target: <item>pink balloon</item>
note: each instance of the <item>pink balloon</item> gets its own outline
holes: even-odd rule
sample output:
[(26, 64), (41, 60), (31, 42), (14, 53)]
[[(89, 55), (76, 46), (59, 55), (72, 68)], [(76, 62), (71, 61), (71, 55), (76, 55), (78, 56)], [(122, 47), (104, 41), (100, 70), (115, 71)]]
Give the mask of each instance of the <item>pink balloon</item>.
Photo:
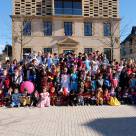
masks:
[(33, 93), (33, 92), (35, 88), (33, 83), (29, 81), (26, 81), (22, 83), (20, 89), (22, 93), (26, 90), (27, 90), (29, 94)]

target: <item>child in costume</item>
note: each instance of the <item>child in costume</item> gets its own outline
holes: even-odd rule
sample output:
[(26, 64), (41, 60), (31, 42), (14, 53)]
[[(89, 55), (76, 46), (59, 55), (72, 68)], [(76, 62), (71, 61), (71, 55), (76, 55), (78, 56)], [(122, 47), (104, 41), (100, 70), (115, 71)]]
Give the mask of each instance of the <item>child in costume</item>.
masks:
[(84, 103), (84, 99), (83, 97), (84, 89), (84, 82), (82, 81), (80, 82), (79, 83), (79, 87), (78, 100), (78, 105), (82, 105), (83, 107)]
[(68, 73), (67, 75), (67, 68), (64, 68), (64, 72), (61, 76), (61, 91), (64, 87), (69, 93), (70, 89), (70, 87), (69, 89), (70, 85), (70, 77)]
[(4, 96), (3, 91), (4, 90), (0, 89), (0, 107), (3, 107), (5, 105), (4, 102)]
[(91, 80), (90, 76), (87, 76), (84, 84), (85, 89), (84, 87), (86, 93), (92, 92), (91, 91), (91, 82), (90, 78)]
[(103, 84), (103, 88), (105, 89), (109, 89), (111, 85), (110, 82), (110, 81), (107, 75), (106, 77)]
[(60, 77), (60, 73), (58, 72), (55, 77), (53, 82), (54, 84), (55, 89), (57, 94), (58, 94), (59, 90), (60, 92), (61, 86)]
[(12, 97), (13, 89), (10, 87), (8, 90), (8, 91), (5, 96), (5, 106), (10, 107), (12, 101)]
[(55, 106), (57, 101), (57, 95), (55, 91), (55, 87), (52, 87), (50, 90), (50, 104), (53, 106)]
[(112, 86), (110, 92), (111, 97), (112, 96), (116, 96), (115, 88)]
[(60, 93), (60, 104), (66, 106), (68, 105), (68, 97), (69, 93), (67, 89), (67, 88), (64, 87), (59, 93)]
[(108, 103), (109, 105), (114, 106), (119, 106), (120, 104), (120, 103), (117, 98), (116, 96), (115, 89), (113, 86), (111, 89), (110, 95), (110, 99)]
[(44, 74), (42, 74), (42, 77), (40, 83), (41, 88), (44, 88), (45, 86), (48, 87), (48, 79), (47, 72), (44, 72)]
[(96, 79), (95, 74), (93, 77), (92, 75), (91, 86), (92, 91), (96, 91), (97, 87), (96, 83)]
[(80, 83), (79, 81), (79, 94), (83, 94), (84, 92), (84, 87), (85, 89), (84, 82), (85, 81), (81, 81)]
[(36, 59), (32, 59), (32, 61), (29, 66), (28, 69), (28, 79), (33, 82), (37, 81), (36, 80), (36, 73), (37, 69), (36, 64), (37, 66), (37, 60)]
[(84, 104), (84, 100), (83, 96), (79, 94), (78, 97), (78, 105), (79, 105), (83, 106)]
[(15, 88), (19, 88), (21, 83), (23, 82), (23, 79), (22, 74), (21, 76), (18, 69), (16, 69), (13, 76), (12, 77), (12, 87)]
[(21, 105), (20, 100), (21, 94), (19, 92), (17, 88), (16, 89), (15, 87), (14, 92), (12, 95), (12, 100), (11, 107), (20, 107), (20, 103)]
[(71, 81), (70, 86), (70, 90), (75, 90), (73, 91), (77, 92), (78, 86), (78, 78), (77, 73), (75, 68), (73, 68), (73, 73), (71, 75), (70, 79)]
[(104, 83), (103, 75), (101, 73), (98, 78), (96, 84), (97, 82), (97, 88), (102, 88)]
[(88, 72), (89, 71), (91, 70), (91, 63), (88, 57), (86, 56), (85, 55), (85, 59), (84, 63)]
[(36, 107), (38, 102), (40, 98), (39, 92), (36, 90), (31, 94), (31, 106), (32, 106)]
[(116, 76), (114, 73), (113, 78), (111, 82), (112, 83), (112, 87), (116, 89), (118, 85), (119, 81)]
[(120, 104), (120, 103), (116, 97), (112, 97), (111, 95), (109, 102), (107, 103), (112, 106), (119, 106)]
[(71, 90), (69, 96), (69, 105), (72, 106), (76, 106), (78, 103), (78, 98), (74, 90)]
[(4, 69), (3, 74), (4, 75), (0, 76), (0, 87), (3, 91), (4, 95), (8, 92), (8, 90), (10, 87), (11, 82), (11, 78), (7, 70), (5, 70)]
[(102, 88), (98, 88), (96, 94), (96, 104), (99, 105), (103, 105), (103, 92)]
[(41, 108), (45, 107), (49, 107), (50, 105), (50, 98), (49, 93), (48, 93), (46, 88), (43, 88), (43, 92), (41, 93), (40, 94), (40, 100), (37, 106), (37, 107)]
[(103, 98), (104, 104), (108, 104), (108, 103), (110, 99), (110, 94), (108, 89), (105, 89), (104, 93), (104, 97)]
[(95, 93), (97, 92), (93, 91), (91, 93), (91, 100), (90, 98), (91, 105), (96, 105), (96, 97)]
[(23, 107), (26, 106), (30, 106), (31, 104), (31, 99), (27, 92), (29, 91), (25, 90), (24, 91), (24, 92), (21, 97), (21, 104)]

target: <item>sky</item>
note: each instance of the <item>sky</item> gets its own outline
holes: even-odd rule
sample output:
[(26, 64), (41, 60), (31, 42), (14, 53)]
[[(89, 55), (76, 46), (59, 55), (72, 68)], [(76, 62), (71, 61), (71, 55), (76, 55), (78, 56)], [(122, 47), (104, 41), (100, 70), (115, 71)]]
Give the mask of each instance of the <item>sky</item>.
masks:
[[(5, 44), (12, 44), (12, 39), (11, 41), (12, 34), (11, 32), (12, 28), (10, 15), (12, 15), (12, 0), (0, 0), (0, 53), (4, 47)], [(132, 26), (135, 26), (136, 24), (136, 7), (135, 9), (136, 4), (136, 0), (120, 0), (120, 16), (122, 20), (121, 23), (121, 40), (123, 40), (131, 31)]]

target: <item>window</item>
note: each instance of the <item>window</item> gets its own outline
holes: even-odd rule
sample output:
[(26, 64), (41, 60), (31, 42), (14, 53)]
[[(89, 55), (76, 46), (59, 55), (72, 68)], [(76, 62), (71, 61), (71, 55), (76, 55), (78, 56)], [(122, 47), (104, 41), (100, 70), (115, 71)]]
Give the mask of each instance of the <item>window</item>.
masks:
[(130, 49), (130, 54), (134, 53), (133, 52), (133, 49)]
[(26, 36), (31, 36), (31, 21), (27, 21), (23, 22), (23, 35)]
[(123, 57), (124, 56), (127, 54), (126, 49), (122, 48), (124, 49), (121, 49), (121, 53)]
[(129, 41), (129, 45), (132, 46), (133, 42), (133, 40), (131, 38)]
[(73, 32), (72, 31), (72, 22), (64, 22), (64, 30), (65, 36), (72, 36)]
[(44, 48), (44, 52), (47, 53), (52, 53), (52, 48)]
[(104, 48), (104, 53), (109, 61), (110, 59), (111, 61), (111, 49), (109, 48)]
[(61, 0), (55, 0), (55, 14), (59, 15), (63, 14), (63, 1)]
[(84, 53), (87, 53), (88, 54), (92, 52), (92, 48), (84, 48)]
[(84, 22), (84, 36), (92, 36), (92, 23), (90, 22)]
[(82, 0), (54, 0), (55, 11), (55, 15), (82, 15)]
[(109, 23), (104, 23), (104, 36), (111, 36), (111, 24)]
[(47, 36), (51, 36), (52, 34), (52, 22), (48, 21), (46, 22), (44, 22), (44, 35)]
[(66, 16), (67, 15), (72, 15), (72, 0), (71, 1), (69, 0), (65, 0), (63, 3), (63, 8), (64, 6), (63, 11)]

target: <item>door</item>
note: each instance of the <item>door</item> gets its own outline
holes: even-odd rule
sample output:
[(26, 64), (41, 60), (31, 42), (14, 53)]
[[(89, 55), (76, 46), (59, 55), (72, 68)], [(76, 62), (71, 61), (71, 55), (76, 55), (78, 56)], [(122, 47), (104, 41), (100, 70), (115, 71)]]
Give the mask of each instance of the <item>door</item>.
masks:
[(67, 54), (70, 53), (74, 53), (74, 50), (63, 50), (63, 53)]
[(52, 48), (44, 48), (44, 53), (52, 53)]
[(92, 52), (92, 48), (84, 48), (84, 53), (88, 54)]
[(23, 48), (23, 59), (25, 59), (29, 58), (29, 57), (31, 53), (31, 48)]
[(104, 54), (106, 55), (107, 59), (109, 59), (111, 62), (111, 49), (109, 48), (104, 48)]

